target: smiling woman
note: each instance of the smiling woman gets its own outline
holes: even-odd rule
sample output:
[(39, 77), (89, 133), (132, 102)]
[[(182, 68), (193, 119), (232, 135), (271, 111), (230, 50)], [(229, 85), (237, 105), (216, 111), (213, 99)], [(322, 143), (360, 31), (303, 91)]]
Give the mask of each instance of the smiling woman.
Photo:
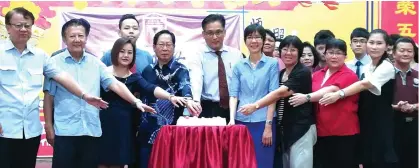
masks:
[[(398, 160), (394, 146), (394, 112), (392, 108), (394, 89), (395, 69), (389, 59), (386, 51), (389, 43), (389, 37), (386, 31), (380, 29), (376, 29), (371, 32), (367, 41), (367, 53), (371, 56), (372, 62), (364, 68), (363, 79), (352, 84), (336, 92), (325, 94), (319, 102), (323, 105), (329, 105), (335, 103), (337, 100), (355, 95), (359, 93), (360, 97), (358, 105), (358, 111), (360, 127), (360, 135), (361, 143), (359, 148), (361, 153), (360, 157), (364, 167), (381, 168), (393, 167)], [(371, 106), (375, 104), (379, 104), (379, 106)]]
[(276, 123), (274, 117), (275, 103), (273, 103), (268, 107), (262, 108), (253, 112), (237, 112), (237, 106), (242, 106), (246, 104), (251, 103), (261, 98), (279, 87), (278, 70), (278, 64), (275, 58), (269, 57), (262, 53), (262, 49), (266, 36), (266, 31), (261, 25), (253, 24), (246, 27), (244, 31), (244, 35), (245, 43), (249, 51), (250, 55), (248, 58), (243, 59), (234, 66), (233, 71), (233, 77), (230, 85), (230, 126), (236, 123), (245, 125), (249, 130), (255, 145), (256, 158), (258, 167), (273, 167), (274, 161), (274, 153), (276, 141)]
[[(357, 103), (359, 95), (355, 95), (341, 100), (334, 104), (329, 106), (323, 106), (316, 103), (315, 111), (318, 140), (314, 150), (316, 157), (314, 162), (316, 167), (320, 165), (325, 168), (347, 168), (356, 167), (355, 156), (355, 148), (357, 136), (359, 132), (359, 124), (357, 113), (358, 108)], [(290, 99), (290, 105), (297, 106), (307, 102), (318, 102), (319, 100), (324, 94), (336, 91), (358, 81), (356, 74), (346, 67), (344, 60), (345, 60), (347, 51), (346, 43), (342, 40), (338, 39), (332, 39), (327, 42), (325, 50), (326, 68), (320, 70), (314, 73), (313, 76), (312, 87), (313, 93), (307, 94), (295, 94)], [(333, 121), (329, 119), (333, 117)]]

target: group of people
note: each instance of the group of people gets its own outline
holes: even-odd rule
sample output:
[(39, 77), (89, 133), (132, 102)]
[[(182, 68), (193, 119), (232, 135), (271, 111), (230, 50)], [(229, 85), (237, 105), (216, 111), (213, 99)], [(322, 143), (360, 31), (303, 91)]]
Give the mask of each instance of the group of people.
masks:
[[(5, 17), (6, 28), (10, 36), (0, 48), (0, 163), (8, 168), (34, 168), (42, 129), (39, 119), (39, 92), (44, 91), (44, 111), (47, 140), (54, 148), (52, 168), (119, 168), (124, 166), (146, 168), (154, 141), (162, 125), (175, 125), (178, 118), (185, 115), (204, 117), (220, 116), (226, 119), (229, 125), (241, 124), (247, 127), (254, 142), (257, 164), (258, 168), (337, 168), (354, 168), (361, 165), (365, 168), (418, 168), (418, 131), (417, 124), (419, 79), (416, 62), (418, 58), (417, 46), (410, 37), (390, 37), (385, 30), (377, 29), (370, 32), (363, 28), (355, 28), (350, 36), (350, 46), (355, 55), (354, 59), (345, 62), (348, 54), (346, 41), (336, 38), (330, 30), (321, 30), (314, 36), (314, 46), (291, 34), (278, 41), (271, 31), (258, 24), (246, 26), (243, 38), (250, 55), (245, 56), (237, 49), (224, 45), (226, 21), (222, 15), (210, 14), (202, 22), (202, 34), (206, 44), (196, 48), (190, 48), (178, 57), (174, 57), (176, 37), (170, 30), (161, 30), (153, 37), (153, 48), (156, 59), (147, 52), (135, 46), (140, 33), (139, 23), (133, 14), (122, 15), (119, 22), (119, 36), (112, 48), (99, 59), (84, 49), (91, 29), (89, 22), (83, 19), (71, 19), (62, 26), (61, 35), (66, 47), (49, 56), (43, 51), (28, 44), (34, 19), (33, 14), (20, 6), (8, 12)], [(279, 48), (274, 46), (280, 40)]]

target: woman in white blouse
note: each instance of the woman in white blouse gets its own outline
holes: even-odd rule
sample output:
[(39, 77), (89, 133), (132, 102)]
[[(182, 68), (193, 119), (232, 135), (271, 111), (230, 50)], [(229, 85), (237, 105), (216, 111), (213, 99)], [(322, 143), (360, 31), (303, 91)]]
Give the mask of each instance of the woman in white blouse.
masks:
[(393, 139), (394, 121), (393, 122), (394, 113), (391, 105), (394, 97), (393, 85), (395, 77), (395, 70), (387, 55), (386, 51), (389, 40), (388, 34), (384, 30), (378, 29), (374, 29), (370, 34), (367, 44), (367, 52), (371, 57), (372, 61), (369, 65), (365, 66), (364, 73), (361, 77), (362, 80), (355, 83), (343, 89), (336, 92), (327, 94), (323, 96), (319, 103), (325, 105), (331, 104), (337, 101), (338, 99), (347, 97), (355, 94), (360, 93), (359, 105), (360, 133), (361, 137), (358, 156), (364, 168), (391, 168), (395, 166), (398, 160), (395, 152)]

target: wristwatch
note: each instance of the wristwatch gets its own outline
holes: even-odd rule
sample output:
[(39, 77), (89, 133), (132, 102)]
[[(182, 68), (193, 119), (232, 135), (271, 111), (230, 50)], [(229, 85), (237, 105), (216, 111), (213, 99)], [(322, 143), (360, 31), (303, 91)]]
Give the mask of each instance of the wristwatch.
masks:
[(337, 91), (339, 92), (339, 95), (341, 99), (345, 97), (345, 92), (342, 90)]
[(272, 125), (272, 120), (266, 120), (266, 124), (271, 125)]
[(310, 94), (306, 94), (306, 98), (307, 102), (310, 102), (311, 96)]

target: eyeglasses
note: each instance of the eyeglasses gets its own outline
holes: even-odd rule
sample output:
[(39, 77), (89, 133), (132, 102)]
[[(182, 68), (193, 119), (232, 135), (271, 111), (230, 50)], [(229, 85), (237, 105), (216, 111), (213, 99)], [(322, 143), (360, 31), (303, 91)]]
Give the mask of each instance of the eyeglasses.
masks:
[(249, 40), (253, 40), (253, 39), (257, 41), (261, 40), (263, 38), (259, 36), (249, 36), (245, 39)]
[(205, 35), (209, 37), (213, 37), (215, 35), (217, 37), (221, 37), (219, 36), (223, 35), (224, 31), (218, 30), (219, 31), (211, 32), (213, 31), (208, 31), (204, 32), (204, 36)]
[(289, 52), (292, 53), (298, 52), (298, 49), (294, 48), (282, 48), (281, 51), (281, 53), (285, 53), (284, 54)]
[(167, 47), (168, 48), (172, 48), (174, 45), (170, 43), (160, 43), (155, 45), (159, 48), (162, 48)]
[(351, 43), (358, 44), (356, 43), (363, 44), (367, 43), (367, 40), (366, 39), (356, 40), (355, 39), (351, 41), (353, 42)]
[(15, 27), (16, 29), (20, 30), (24, 27), (26, 29), (31, 29), (32, 28), (32, 24), (9, 24)]
[(326, 52), (326, 54), (330, 56), (336, 55), (335, 56), (345, 55), (345, 53), (339, 51), (335, 52), (331, 51)]

